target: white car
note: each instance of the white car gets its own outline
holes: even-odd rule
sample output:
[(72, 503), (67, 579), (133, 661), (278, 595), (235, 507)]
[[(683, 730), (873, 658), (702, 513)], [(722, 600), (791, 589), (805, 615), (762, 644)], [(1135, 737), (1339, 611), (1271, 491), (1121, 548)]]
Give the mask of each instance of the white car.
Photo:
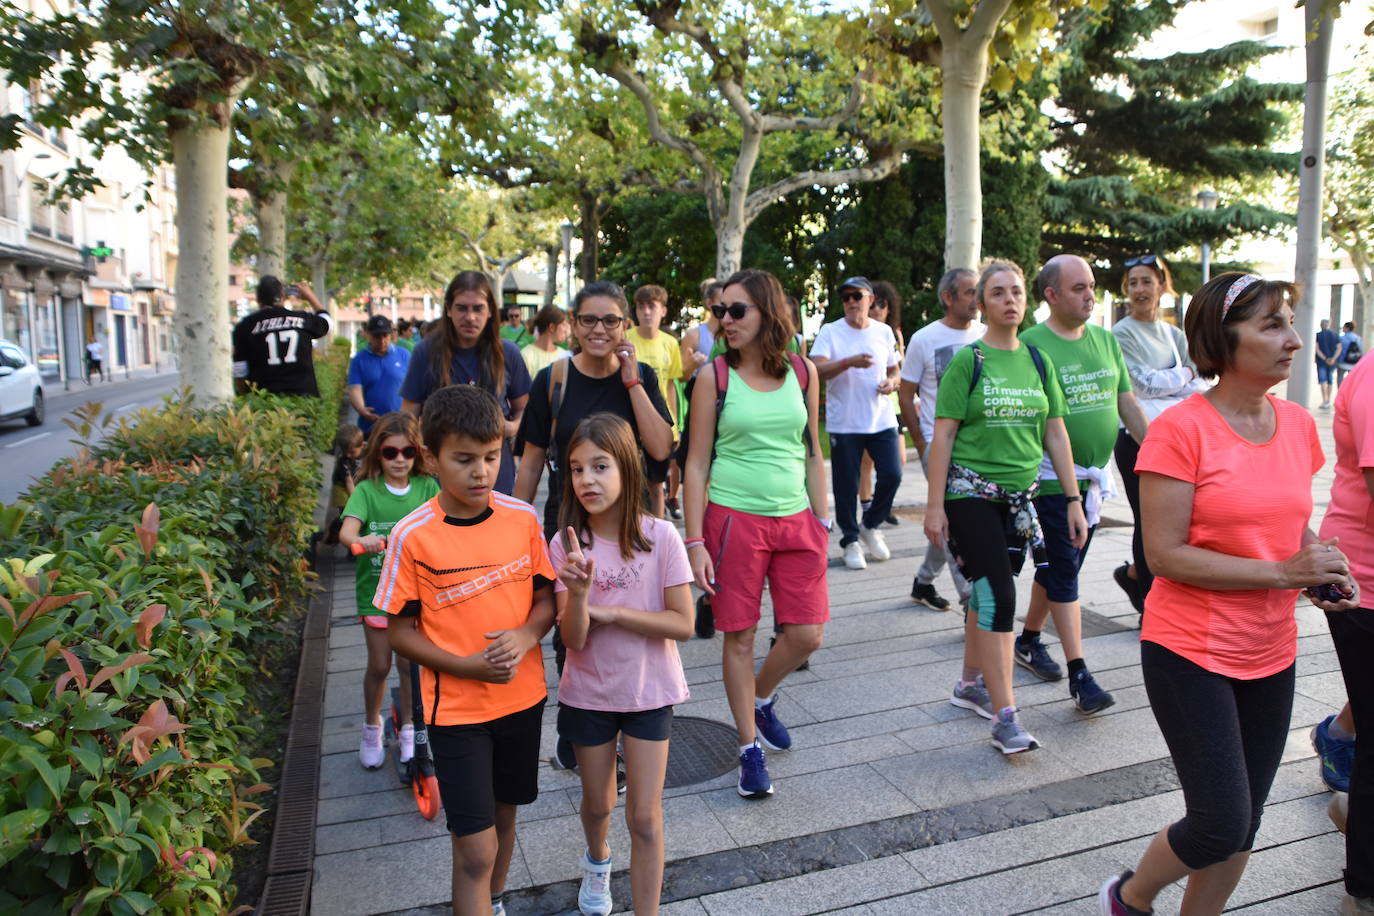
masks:
[(7, 340), (0, 339), (0, 420), (23, 417), (30, 426), (37, 426), (43, 423), (45, 408), (40, 374), (36, 366), (30, 362), (19, 347)]

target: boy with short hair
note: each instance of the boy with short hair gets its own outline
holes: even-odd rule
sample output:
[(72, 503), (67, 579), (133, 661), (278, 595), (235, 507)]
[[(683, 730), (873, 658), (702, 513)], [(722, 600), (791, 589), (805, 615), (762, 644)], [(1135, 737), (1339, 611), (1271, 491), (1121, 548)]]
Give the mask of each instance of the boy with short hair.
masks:
[[(637, 359), (653, 368), (658, 378), (662, 395), (670, 411), (675, 441), (679, 436), (679, 402), (676, 382), (683, 371), (679, 342), (659, 326), (667, 315), (668, 293), (663, 287), (651, 284), (639, 287), (634, 294), (636, 325), (626, 331), (626, 338), (634, 345)], [(647, 460), (646, 467), (650, 499), (650, 510), (655, 517), (664, 517), (665, 504), (664, 483), (668, 483), (672, 518), (681, 518), (681, 513), (677, 498), (676, 462), (671, 461), (661, 462)]]
[(531, 505), (493, 490), (502, 459), (503, 419), (495, 398), (480, 387), (463, 385), (442, 388), (426, 400), (421, 421), (424, 450), (436, 466), (441, 492), (394, 526), (373, 605), (412, 623), (388, 628), (392, 649), (419, 665), (425, 719), (453, 848), (452, 887), (454, 912), (466, 916), (504, 915), (501, 897), (514, 848), (516, 806), (535, 801), (542, 715), (546, 693), (539, 641), (552, 625), (555, 612), (552, 569), (536, 511)]

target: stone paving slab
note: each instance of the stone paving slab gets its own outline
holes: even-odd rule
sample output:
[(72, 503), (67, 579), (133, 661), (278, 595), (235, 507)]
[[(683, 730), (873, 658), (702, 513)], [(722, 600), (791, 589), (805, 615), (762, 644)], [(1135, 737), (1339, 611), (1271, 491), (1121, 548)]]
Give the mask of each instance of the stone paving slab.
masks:
[[(856, 573), (832, 560), (829, 576), (832, 619), (811, 667), (784, 682), (778, 706), (794, 735), (795, 751), (768, 755), (777, 795), (761, 803), (739, 799), (732, 774), (664, 792), (667, 856), (664, 915), (675, 916), (749, 914), (1092, 913), (1097, 887), (1106, 875), (1135, 861), (1154, 831), (1182, 812), (1182, 802), (1140, 678), (1137, 616), (1112, 579), (1112, 570), (1130, 555), (1129, 511), (1123, 501), (1109, 507), (1080, 579), (1084, 607), (1093, 614), (1085, 628), (1085, 657), (1117, 705), (1088, 718), (1072, 707), (1065, 682), (1042, 682), (1018, 668), (1014, 688), (1028, 726), (1045, 746), (1032, 754), (1006, 759), (988, 743), (989, 723), (946, 702), (964, 650), (960, 616), (932, 611), (906, 597), (926, 545), (916, 519), (884, 532), (895, 558)], [(441, 822), (425, 823), (389, 769), (367, 774), (355, 762), (364, 651), (348, 569), (340, 569), (330, 636), (312, 913), (447, 913), (450, 850)], [(1253, 861), (1231, 904), (1245, 913), (1333, 913), (1339, 906), (1343, 841), (1330, 827), (1308, 735), (1311, 725), (1343, 703), (1344, 692), (1323, 615), (1306, 604), (1298, 611), (1299, 663), (1292, 726)], [(511, 915), (567, 913), (575, 894), (576, 861), (582, 847), (577, 776), (552, 767), (556, 690), (551, 651), (543, 646), (551, 694), (544, 718), (539, 802), (521, 810), (508, 906)], [(693, 696), (677, 712), (731, 721), (719, 675), (721, 636), (679, 647)], [(611, 821), (618, 909), (628, 904), (628, 850), (622, 801)], [(925, 482), (913, 462), (898, 493), (898, 506), (920, 507)], [(766, 655), (771, 629), (767, 601), (754, 652)], [(1313, 483), (1319, 514), (1330, 486), (1330, 465)], [(1182, 889), (1169, 888), (1159, 901), (1160, 913), (1177, 908)], [(1016, 580), (1022, 614), (1029, 598), (1031, 575)], [(1062, 665), (1057, 636), (1049, 626), (1044, 639)], [(935, 583), (946, 597), (955, 594), (946, 572)], [(1329, 418), (1318, 418), (1329, 452)]]

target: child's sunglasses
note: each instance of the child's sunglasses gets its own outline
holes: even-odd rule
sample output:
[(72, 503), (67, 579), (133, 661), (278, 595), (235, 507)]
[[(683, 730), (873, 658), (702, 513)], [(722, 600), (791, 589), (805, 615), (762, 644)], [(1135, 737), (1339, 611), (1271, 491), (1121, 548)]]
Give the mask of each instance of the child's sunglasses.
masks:
[(380, 454), (384, 460), (396, 460), (399, 456), (408, 460), (416, 458), (417, 450), (414, 445), (409, 445), (399, 448), (392, 446), (383, 446), (380, 450)]
[(740, 302), (735, 302), (728, 305), (724, 305), (718, 304), (710, 306), (710, 311), (717, 320), (721, 320), (728, 314), (733, 320), (738, 321), (744, 318), (750, 306), (748, 303)]
[(1124, 266), (1128, 269), (1137, 266), (1154, 266), (1158, 260), (1158, 256), (1154, 254), (1151, 254), (1128, 259), (1124, 262)]

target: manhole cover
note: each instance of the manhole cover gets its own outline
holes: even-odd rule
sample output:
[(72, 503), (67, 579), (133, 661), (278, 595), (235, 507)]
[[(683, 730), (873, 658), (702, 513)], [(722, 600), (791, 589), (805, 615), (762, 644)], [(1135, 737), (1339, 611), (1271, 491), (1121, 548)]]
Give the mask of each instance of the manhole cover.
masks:
[(677, 787), (709, 781), (738, 767), (738, 739), (735, 727), (709, 719), (687, 716), (675, 716), (673, 720), (665, 787)]

